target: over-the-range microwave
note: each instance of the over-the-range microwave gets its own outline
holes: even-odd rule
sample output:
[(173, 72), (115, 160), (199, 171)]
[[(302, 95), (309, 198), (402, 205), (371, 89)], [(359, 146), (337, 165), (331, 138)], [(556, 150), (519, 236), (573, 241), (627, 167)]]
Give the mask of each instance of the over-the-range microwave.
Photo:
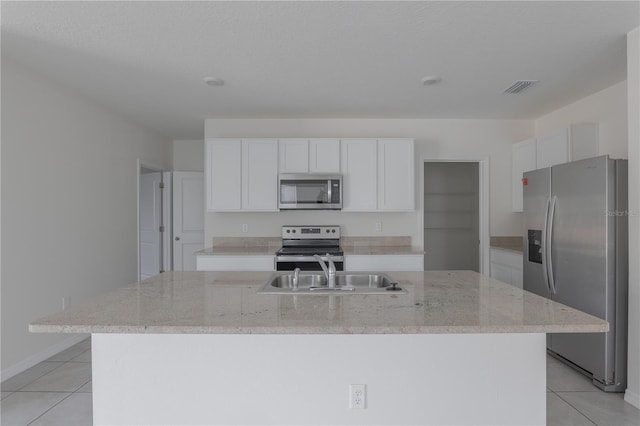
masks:
[(342, 209), (342, 176), (331, 174), (279, 174), (279, 200), (278, 204), (280, 210), (308, 209), (319, 210), (317, 209), (336, 210)]

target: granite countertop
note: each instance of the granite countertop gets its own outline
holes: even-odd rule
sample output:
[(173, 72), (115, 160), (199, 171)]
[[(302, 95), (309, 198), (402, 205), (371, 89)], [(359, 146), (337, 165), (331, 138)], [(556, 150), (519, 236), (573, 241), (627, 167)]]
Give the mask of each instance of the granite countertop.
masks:
[[(209, 247), (196, 252), (195, 255), (214, 256), (237, 255), (258, 255), (275, 256), (275, 252), (281, 247), (279, 246), (275, 248), (262, 246), (248, 246), (246, 247)], [(355, 247), (344, 247), (344, 255), (397, 255), (424, 254), (424, 251), (408, 246), (359, 246)]]
[(131, 286), (108, 293), (63, 311), (32, 322), (29, 327), (30, 332), (64, 333), (283, 334), (408, 334), (457, 333), (524, 333), (603, 332), (608, 330), (608, 322), (471, 271), (428, 271), (424, 272), (388, 272), (408, 293), (400, 295), (267, 295), (256, 293), (271, 274), (267, 272), (167, 272)]
[(490, 247), (519, 254), (523, 254), (523, 238), (519, 236), (491, 236), (490, 239)]

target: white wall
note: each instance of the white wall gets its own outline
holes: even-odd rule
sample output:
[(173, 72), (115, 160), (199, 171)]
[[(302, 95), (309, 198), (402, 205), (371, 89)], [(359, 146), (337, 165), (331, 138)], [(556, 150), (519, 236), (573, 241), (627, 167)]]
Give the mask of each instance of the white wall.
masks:
[(624, 399), (640, 408), (640, 264), (638, 260), (640, 256), (640, 196), (639, 192), (640, 184), (640, 27), (635, 29), (627, 35), (628, 121), (629, 185), (629, 209), (632, 214), (629, 218), (629, 313), (628, 386)]
[(70, 296), (72, 305), (90, 297), (137, 281), (137, 158), (168, 168), (171, 163), (171, 141), (132, 123), (91, 101), (36, 74), (2, 55), (2, 314), (2, 368), (4, 377), (29, 359), (35, 360), (53, 346), (59, 345), (69, 335), (31, 334), (27, 328), (30, 321), (62, 309), (62, 296)]
[(173, 170), (180, 171), (204, 171), (204, 140), (174, 140), (172, 145), (173, 157)]
[(574, 123), (597, 123), (599, 127), (599, 153), (603, 155), (607, 154), (614, 158), (627, 158), (627, 82), (624, 81), (540, 117), (535, 120), (535, 136), (541, 136)]
[[(239, 137), (346, 137), (407, 137), (416, 139), (416, 171), (421, 169), (420, 160), (424, 158), (460, 159), (489, 158), (490, 178), (491, 235), (521, 235), (521, 220), (519, 215), (511, 212), (511, 143), (533, 136), (533, 122), (528, 120), (409, 119), (207, 119), (205, 123), (205, 138)], [(205, 219), (205, 245), (210, 244), (212, 236), (279, 236), (280, 226), (288, 224), (341, 224), (345, 236), (381, 235), (412, 235), (414, 245), (419, 245), (422, 237), (420, 208), (417, 204), (415, 213), (353, 213), (322, 211), (318, 212), (234, 213), (207, 213)], [(382, 222), (382, 232), (375, 233), (375, 222)], [(421, 191), (422, 185), (416, 172), (416, 191)], [(243, 234), (241, 230), (243, 222), (249, 225), (249, 233)]]

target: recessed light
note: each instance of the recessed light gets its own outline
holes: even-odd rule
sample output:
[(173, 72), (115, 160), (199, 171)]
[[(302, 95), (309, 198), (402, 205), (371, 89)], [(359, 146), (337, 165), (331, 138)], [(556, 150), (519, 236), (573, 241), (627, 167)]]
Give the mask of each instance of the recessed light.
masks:
[(220, 86), (224, 85), (224, 80), (221, 79), (221, 78), (209, 76), (210, 77), (206, 77), (203, 79), (206, 84), (212, 86)]
[(432, 76), (426, 76), (421, 79), (422, 84), (426, 86), (431, 85), (437, 84), (438, 83), (442, 80), (440, 76), (430, 75)]

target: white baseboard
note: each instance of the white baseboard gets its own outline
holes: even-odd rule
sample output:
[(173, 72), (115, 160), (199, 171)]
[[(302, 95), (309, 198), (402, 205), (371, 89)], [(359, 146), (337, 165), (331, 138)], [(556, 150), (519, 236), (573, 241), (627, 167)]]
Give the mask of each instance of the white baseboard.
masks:
[(636, 393), (632, 392), (628, 389), (625, 392), (624, 400), (630, 404), (635, 406), (635, 407), (640, 409), (640, 395)]
[(90, 335), (86, 334), (82, 334), (78, 335), (74, 335), (43, 350), (5, 369), (0, 372), (0, 379), (2, 382), (24, 371), (70, 347), (86, 339)]

